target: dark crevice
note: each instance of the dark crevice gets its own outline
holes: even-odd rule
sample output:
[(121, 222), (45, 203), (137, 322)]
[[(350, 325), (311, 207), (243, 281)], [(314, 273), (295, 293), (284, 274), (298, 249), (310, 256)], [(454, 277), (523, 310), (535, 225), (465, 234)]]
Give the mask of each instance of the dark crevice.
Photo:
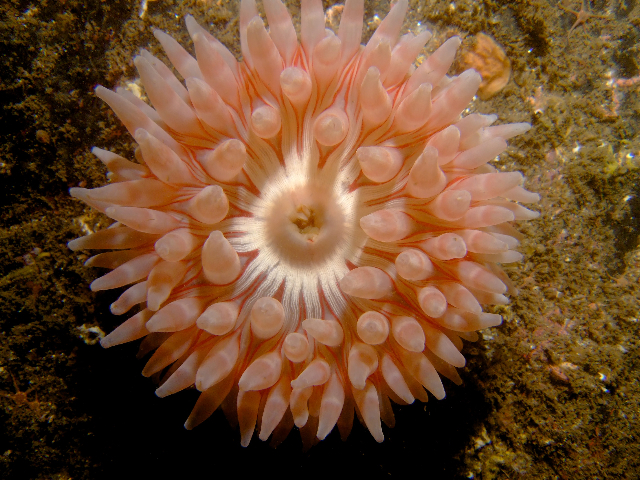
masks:
[(640, 233), (640, 196), (640, 189), (632, 194), (631, 198), (627, 201), (628, 209), (623, 217), (618, 221), (613, 223), (613, 227), (615, 240), (615, 248), (619, 255), (613, 260), (614, 273), (621, 274), (626, 266), (624, 260), (627, 253), (633, 250), (638, 246)]

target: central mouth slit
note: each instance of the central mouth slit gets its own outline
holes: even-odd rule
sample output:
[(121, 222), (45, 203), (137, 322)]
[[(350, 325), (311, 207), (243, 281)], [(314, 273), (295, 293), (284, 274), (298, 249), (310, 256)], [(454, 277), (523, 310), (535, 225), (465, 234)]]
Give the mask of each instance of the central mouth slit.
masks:
[(274, 180), (271, 192), (261, 198), (259, 212), (257, 216), (256, 231), (261, 233), (262, 241), (260, 245), (256, 245), (259, 249), (271, 251), (279, 261), (297, 271), (328, 264), (344, 264), (348, 255), (350, 232), (355, 229), (354, 218), (349, 209), (349, 205), (338, 192), (324, 184), (307, 180), (293, 182), (290, 178), (284, 181)]
[(308, 243), (314, 243), (316, 240), (321, 230), (323, 221), (321, 212), (317, 207), (304, 204), (297, 207), (295, 213), (290, 217), (290, 221), (298, 228), (299, 234), (305, 238)]

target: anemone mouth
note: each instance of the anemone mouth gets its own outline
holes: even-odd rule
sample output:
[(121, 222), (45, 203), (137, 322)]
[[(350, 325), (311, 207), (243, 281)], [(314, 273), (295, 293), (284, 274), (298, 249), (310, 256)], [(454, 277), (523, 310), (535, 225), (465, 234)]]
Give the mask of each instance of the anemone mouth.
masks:
[(286, 314), (286, 323), (292, 331), (298, 330), (300, 318), (322, 318), (329, 312), (339, 317), (344, 313), (346, 306), (344, 297), (339, 287), (339, 281), (349, 271), (348, 263), (356, 260), (367, 238), (358, 223), (361, 213), (359, 207), (360, 202), (358, 190), (349, 191), (340, 173), (329, 179), (326, 170), (314, 168), (316, 175), (303, 174), (298, 168), (291, 171), (281, 168), (271, 174), (261, 187), (259, 195), (253, 198), (248, 209), (251, 215), (235, 218), (235, 228), (244, 233), (234, 241), (237, 251), (254, 252), (255, 256), (250, 262), (236, 285), (239, 294), (247, 285), (260, 284), (256, 294), (249, 297), (246, 305), (250, 305), (262, 295), (280, 295)]
[[(275, 181), (276, 186), (267, 190), (260, 200), (258, 208), (259, 213), (254, 224), (255, 229), (264, 232), (260, 245), (256, 245), (259, 251), (268, 251), (275, 255), (280, 263), (297, 270), (312, 267), (326, 266), (337, 261), (344, 261), (353, 246), (349, 240), (353, 235), (356, 225), (354, 207), (355, 195), (344, 192), (336, 192), (334, 188), (312, 180), (298, 181), (286, 179), (290, 181)], [(254, 233), (250, 228), (248, 234)]]

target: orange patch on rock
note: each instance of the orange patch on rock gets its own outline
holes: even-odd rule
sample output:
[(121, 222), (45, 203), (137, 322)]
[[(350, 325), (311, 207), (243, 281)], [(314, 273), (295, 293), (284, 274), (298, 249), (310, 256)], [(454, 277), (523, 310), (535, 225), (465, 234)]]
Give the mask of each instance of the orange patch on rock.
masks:
[(511, 64), (502, 47), (498, 44), (490, 37), (482, 33), (478, 33), (475, 37), (475, 41), (473, 46), (464, 50), (462, 54), (461, 62), (464, 69), (473, 68), (482, 76), (482, 82), (479, 87), (478, 94), (482, 100), (486, 100), (494, 95), (505, 87), (509, 80), (511, 72)]

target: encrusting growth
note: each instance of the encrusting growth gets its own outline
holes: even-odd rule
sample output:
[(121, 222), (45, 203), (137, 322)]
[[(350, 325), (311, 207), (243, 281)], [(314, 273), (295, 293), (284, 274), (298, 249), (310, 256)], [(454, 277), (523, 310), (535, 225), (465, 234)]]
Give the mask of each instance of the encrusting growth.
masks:
[(355, 412), (377, 441), (383, 441), (382, 421), (394, 425), (390, 400), (403, 404), (445, 396), (441, 376), (460, 384), (456, 368), (464, 367), (463, 340), (477, 340), (475, 331), (500, 324), (501, 316), (483, 312), (483, 305), (505, 304), (514, 288), (499, 265), (521, 259), (515, 249), (521, 239), (511, 222), (536, 218), (538, 214), (520, 205), (537, 201), (539, 196), (522, 189), (522, 174), (498, 172), (488, 163), (507, 148), (506, 140), (529, 129), (528, 123), (493, 126), (496, 115), (461, 114), (477, 92), (481, 78), (473, 69), (452, 77), (447, 74), (461, 40), (451, 37), (417, 68), (411, 64), (430, 37), (430, 33), (400, 35), (408, 0), (398, 0), (365, 47), (361, 45), (364, 0), (347, 0), (337, 35), (326, 29), (321, 0), (302, 0), (300, 44), (286, 7), (278, 0), (263, 0), (270, 30), (265, 28), (253, 0), (242, 0), (240, 10), (241, 63), (190, 16), (185, 20), (195, 48), (195, 58), (164, 32), (154, 32), (174, 67), (186, 81), (183, 85), (166, 65), (144, 50), (134, 60), (152, 107), (122, 89), (96, 88), (96, 94), (110, 105), (137, 142), (136, 163), (95, 147), (94, 154), (108, 166), (110, 183), (96, 189), (72, 188), (71, 194), (115, 220), (110, 228), (69, 242), (71, 250), (106, 249), (86, 263), (112, 270), (90, 284), (93, 291), (129, 286), (110, 309), (118, 316), (141, 304), (142, 308), (102, 340), (104, 348), (143, 338), (141, 353), (154, 351), (142, 373), (157, 379), (160, 398), (193, 386), (202, 392), (185, 425), (190, 430), (220, 407), (239, 422), (242, 446), (248, 445), (256, 429), (260, 439), (279, 442), (295, 424), (307, 444), (326, 437), (337, 424), (343, 438), (349, 434)]

